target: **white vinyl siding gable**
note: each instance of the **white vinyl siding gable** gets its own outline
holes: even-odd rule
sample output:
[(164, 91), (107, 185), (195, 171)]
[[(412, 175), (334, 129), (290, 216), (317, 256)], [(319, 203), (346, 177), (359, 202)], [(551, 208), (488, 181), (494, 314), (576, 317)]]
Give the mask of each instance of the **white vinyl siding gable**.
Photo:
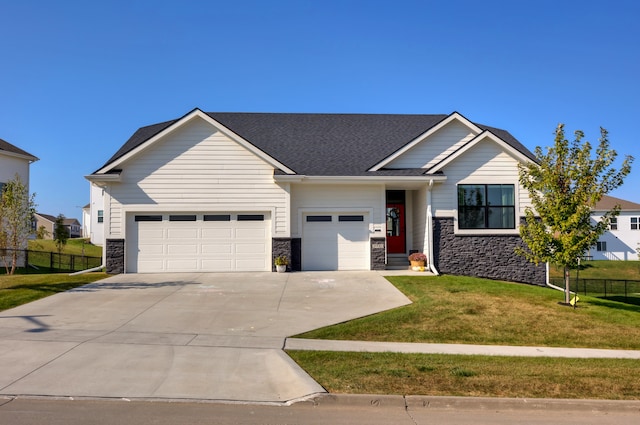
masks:
[(527, 192), (518, 184), (518, 161), (493, 141), (487, 139), (480, 142), (445, 167), (443, 171), (448, 179), (443, 183), (434, 187), (432, 200), (435, 216), (454, 216), (457, 209), (457, 185), (462, 183), (491, 184), (513, 184), (515, 189), (516, 205), (516, 226), (519, 221), (519, 217), (524, 215), (524, 208), (530, 204)]
[(274, 229), (276, 234), (285, 235), (289, 232), (286, 217), (287, 191), (273, 181), (273, 167), (201, 119), (197, 118), (189, 122), (122, 164), (122, 181), (111, 185), (110, 219), (112, 236), (122, 233), (122, 204), (134, 208), (152, 204), (154, 209), (176, 210), (239, 211), (273, 211)]
[(396, 169), (409, 168), (428, 168), (432, 167), (458, 149), (475, 136), (471, 129), (458, 121), (453, 121), (444, 127), (428, 137), (391, 162), (386, 168)]

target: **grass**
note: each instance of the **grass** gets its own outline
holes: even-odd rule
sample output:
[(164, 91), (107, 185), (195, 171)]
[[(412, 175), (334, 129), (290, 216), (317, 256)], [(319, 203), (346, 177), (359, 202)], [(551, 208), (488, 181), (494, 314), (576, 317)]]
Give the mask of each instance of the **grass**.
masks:
[(326, 389), (333, 393), (387, 394), (447, 396), (606, 399), (640, 399), (640, 363), (636, 360), (608, 359), (572, 359), (415, 354), (289, 351), (289, 355)]
[[(466, 277), (445, 276), (435, 277), (397, 277), (387, 278), (412, 300), (414, 304), (299, 335), (308, 338), (379, 341), (520, 345), (631, 349), (640, 350), (640, 306), (583, 296), (576, 309), (558, 304), (564, 299), (561, 292), (539, 287)], [(309, 351), (288, 351), (289, 355), (328, 391), (336, 393), (439, 395), (462, 396), (553, 398), (640, 399), (640, 361), (624, 359), (583, 359), (465, 356), (386, 353), (368, 353)]]
[(12, 308), (42, 298), (108, 277), (107, 273), (87, 273), (82, 275), (72, 276), (65, 274), (54, 274), (4, 275), (0, 275), (0, 311)]
[[(62, 252), (63, 254), (74, 255), (82, 255), (84, 249), (84, 255), (92, 257), (102, 257), (102, 247), (89, 243), (86, 239), (80, 238), (75, 238), (73, 239), (69, 239)], [(28, 241), (28, 249), (36, 251), (54, 252), (57, 253), (57, 248), (54, 240), (37, 239)]]
[(306, 338), (377, 341), (450, 343), (501, 345), (573, 347), (628, 349), (640, 349), (640, 307), (613, 301), (581, 296), (581, 300), (576, 309), (560, 305), (564, 295), (560, 292), (546, 288), (467, 277), (447, 276), (397, 276), (387, 278), (412, 300), (413, 304), (341, 324), (312, 331), (298, 336)]

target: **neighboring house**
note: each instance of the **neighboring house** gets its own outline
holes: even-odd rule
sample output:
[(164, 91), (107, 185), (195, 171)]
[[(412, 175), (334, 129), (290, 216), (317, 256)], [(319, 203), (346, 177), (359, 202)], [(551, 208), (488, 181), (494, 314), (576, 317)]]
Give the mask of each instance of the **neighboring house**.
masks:
[(4, 140), (0, 139), (0, 189), (9, 181), (14, 179), (18, 174), (27, 188), (29, 187), (30, 168), (30, 164), (38, 160), (38, 158), (23, 150), (9, 143)]
[(140, 128), (104, 165), (86, 178), (104, 190), (105, 264), (108, 272), (271, 271), (275, 255), (288, 255), (291, 270), (381, 270), (400, 260), (408, 266), (406, 258), (411, 251), (426, 252), (433, 269), (444, 273), (544, 284), (546, 270), (514, 254), (514, 248), (522, 244), (518, 229), (526, 208), (530, 203), (527, 192), (518, 184), (518, 162), (536, 161), (534, 155), (506, 131), (472, 122), (457, 112), (447, 115), (208, 113), (195, 109), (181, 118)]
[(50, 215), (36, 212), (34, 215), (35, 221), (35, 227), (38, 231), (42, 226), (46, 230), (46, 234), (43, 239), (53, 239), (53, 234), (56, 218), (55, 216)]
[[(40, 229), (41, 225), (45, 228), (48, 234), (45, 237), (45, 239), (54, 239), (55, 223), (57, 219), (56, 216), (40, 213), (35, 214), (36, 225), (36, 229)], [(69, 233), (69, 238), (76, 238), (81, 237), (82, 227), (78, 220), (74, 218), (64, 218), (64, 225), (67, 229)]]
[(599, 221), (604, 213), (619, 205), (621, 209), (619, 215), (611, 221), (608, 231), (601, 236), (596, 246), (589, 251), (589, 257), (595, 260), (639, 260), (638, 251), (640, 248), (640, 204), (609, 196), (604, 196), (594, 209), (592, 215), (594, 220)]
[(67, 229), (69, 233), (69, 237), (72, 238), (78, 238), (82, 237), (82, 226), (80, 222), (76, 219), (74, 218), (65, 218), (64, 221), (64, 225)]
[[(0, 138), (0, 192), (8, 181), (15, 179), (18, 174), (28, 191), (30, 179), (30, 164), (38, 160), (38, 158), (31, 154), (13, 145)], [(23, 267), (23, 260), (17, 266)], [(26, 240), (24, 246), (20, 249), (26, 249)]]
[(90, 242), (95, 245), (103, 246), (104, 240), (104, 188), (90, 182), (90, 203), (82, 211), (88, 210), (88, 216), (82, 219), (85, 224), (87, 233), (84, 236), (90, 238)]
[(91, 227), (90, 225), (91, 221), (90, 204), (86, 204), (82, 209), (82, 237), (85, 238), (90, 238), (91, 234)]

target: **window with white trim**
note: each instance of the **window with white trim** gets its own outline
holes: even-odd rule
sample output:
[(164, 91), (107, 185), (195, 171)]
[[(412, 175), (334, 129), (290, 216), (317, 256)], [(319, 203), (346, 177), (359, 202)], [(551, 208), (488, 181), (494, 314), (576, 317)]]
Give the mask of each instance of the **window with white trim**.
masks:
[(600, 252), (607, 251), (606, 241), (598, 241), (596, 245), (596, 250)]
[(514, 185), (510, 184), (462, 184), (458, 186), (458, 229), (515, 229), (515, 192)]
[(97, 213), (97, 222), (99, 223), (103, 223), (104, 219), (104, 211), (102, 210), (98, 210)]
[(618, 226), (617, 217), (612, 217), (610, 220), (609, 229), (612, 230), (617, 230), (618, 228)]
[(630, 225), (631, 230), (639, 230), (639, 228), (640, 218), (636, 217), (631, 217), (630, 220)]

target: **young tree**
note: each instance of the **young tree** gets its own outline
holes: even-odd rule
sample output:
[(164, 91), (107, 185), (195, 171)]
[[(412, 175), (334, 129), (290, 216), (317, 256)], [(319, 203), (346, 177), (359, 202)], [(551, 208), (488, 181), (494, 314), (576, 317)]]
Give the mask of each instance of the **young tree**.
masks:
[(29, 195), (28, 189), (17, 173), (15, 177), (4, 185), (0, 194), (0, 245), (2, 256), (7, 274), (13, 274), (17, 268), (20, 251), (26, 248), (27, 240), (32, 231), (32, 222), (36, 207), (35, 200), (35, 194)]
[(519, 169), (519, 179), (522, 186), (529, 192), (533, 208), (527, 207), (525, 213), (525, 224), (520, 227), (520, 234), (528, 249), (519, 249), (518, 253), (535, 263), (548, 262), (564, 269), (565, 291), (565, 302), (570, 303), (569, 271), (578, 265), (578, 260), (590, 247), (594, 246), (601, 235), (607, 230), (611, 218), (619, 215), (619, 206), (605, 213), (599, 222), (592, 221), (591, 213), (597, 202), (606, 194), (621, 185), (625, 177), (630, 173), (633, 157), (627, 155), (618, 171), (612, 166), (618, 154), (610, 148), (607, 131), (601, 127), (601, 136), (594, 157), (591, 144), (587, 141), (582, 142), (584, 135), (582, 131), (575, 131), (575, 141), (571, 142), (564, 138), (564, 124), (559, 124), (555, 133), (555, 143), (543, 154), (542, 149), (537, 146), (535, 153), (538, 163), (520, 164)]
[(59, 214), (56, 218), (56, 220), (54, 224), (53, 237), (59, 254), (61, 254), (63, 250), (66, 245), (70, 235), (68, 230), (64, 223), (66, 217), (62, 214)]

